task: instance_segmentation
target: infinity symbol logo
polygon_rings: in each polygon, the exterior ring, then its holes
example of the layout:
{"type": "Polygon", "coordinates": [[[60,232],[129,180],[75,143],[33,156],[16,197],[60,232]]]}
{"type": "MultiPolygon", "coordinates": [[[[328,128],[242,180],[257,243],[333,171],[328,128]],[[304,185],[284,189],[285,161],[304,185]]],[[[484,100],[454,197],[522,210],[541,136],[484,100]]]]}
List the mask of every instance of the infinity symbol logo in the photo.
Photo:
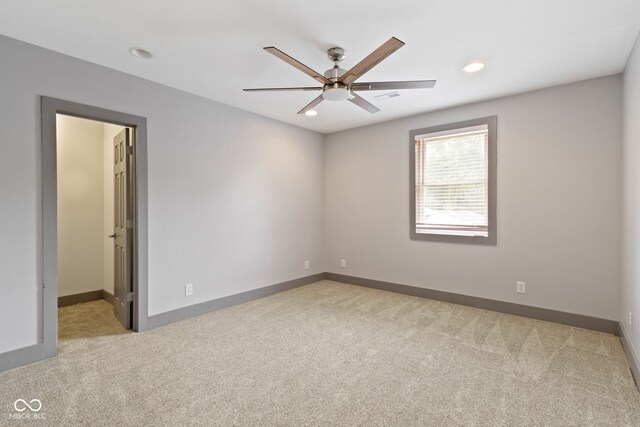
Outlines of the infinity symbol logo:
{"type": "Polygon", "coordinates": [[[14,402],[14,408],[19,412],[24,412],[28,407],[31,411],[36,412],[40,411],[42,407],[41,401],[37,399],[33,399],[28,403],[23,399],[19,399],[14,402]]]}

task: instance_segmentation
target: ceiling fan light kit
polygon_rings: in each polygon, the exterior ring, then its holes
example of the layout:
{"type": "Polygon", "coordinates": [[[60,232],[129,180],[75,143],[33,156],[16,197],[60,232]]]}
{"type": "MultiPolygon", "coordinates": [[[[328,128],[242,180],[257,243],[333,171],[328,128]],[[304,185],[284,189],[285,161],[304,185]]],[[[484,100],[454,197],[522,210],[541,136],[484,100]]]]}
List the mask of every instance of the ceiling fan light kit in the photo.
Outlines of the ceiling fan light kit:
{"type": "Polygon", "coordinates": [[[318,81],[323,86],[319,87],[258,88],[254,89],[243,89],[247,92],[292,91],[322,91],[322,93],[301,110],[297,114],[305,114],[324,100],[331,101],[342,101],[347,100],[371,113],[381,111],[375,106],[354,92],[359,91],[391,90],[410,89],[417,89],[434,88],[436,80],[401,81],[356,83],[359,78],[404,45],[399,39],[393,37],[382,45],[349,70],[344,70],[337,64],[345,58],[345,50],[340,47],[330,48],[327,52],[328,58],[334,62],[334,67],[320,74],[275,47],[265,47],[264,50],[279,58],[318,81]]]}
{"type": "Polygon", "coordinates": [[[322,95],[323,99],[329,101],[343,101],[348,99],[352,97],[350,90],[348,86],[338,82],[337,82],[332,85],[325,85],[322,95]]]}

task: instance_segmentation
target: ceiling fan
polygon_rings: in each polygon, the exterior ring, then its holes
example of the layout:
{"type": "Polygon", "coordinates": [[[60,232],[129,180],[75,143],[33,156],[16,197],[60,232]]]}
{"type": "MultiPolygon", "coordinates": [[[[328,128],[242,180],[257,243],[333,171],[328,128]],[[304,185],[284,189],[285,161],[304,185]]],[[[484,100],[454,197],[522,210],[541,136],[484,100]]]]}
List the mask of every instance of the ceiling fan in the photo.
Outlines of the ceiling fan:
{"type": "Polygon", "coordinates": [[[330,48],[327,52],[330,60],[334,62],[334,67],[328,70],[324,74],[320,74],[273,46],[263,49],[279,58],[323,84],[319,87],[294,87],[242,89],[246,92],[293,91],[323,91],[320,95],[298,112],[299,115],[311,110],[324,100],[331,101],[342,101],[347,100],[371,113],[381,111],[377,107],[360,96],[355,92],[367,91],[434,88],[436,80],[399,81],[381,82],[355,82],[359,78],[404,45],[398,38],[392,37],[348,71],[340,68],[338,63],[344,59],[345,53],[344,49],[337,47],[330,48]]]}

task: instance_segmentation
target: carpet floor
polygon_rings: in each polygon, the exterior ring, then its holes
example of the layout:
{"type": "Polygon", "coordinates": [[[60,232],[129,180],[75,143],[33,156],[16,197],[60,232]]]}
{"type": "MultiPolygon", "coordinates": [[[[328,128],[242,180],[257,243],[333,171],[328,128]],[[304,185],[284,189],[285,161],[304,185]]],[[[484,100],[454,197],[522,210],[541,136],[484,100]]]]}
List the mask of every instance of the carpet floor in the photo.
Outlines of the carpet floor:
{"type": "Polygon", "coordinates": [[[40,399],[45,420],[40,425],[345,425],[390,426],[428,425],[443,426],[468,425],[507,426],[640,425],[640,395],[634,384],[618,338],[611,335],[420,298],[327,281],[323,281],[141,333],[126,333],[91,338],[82,334],[62,340],[58,357],[0,374],[0,400],[4,407],[0,425],[19,425],[20,421],[6,419],[17,399],[40,399]]]}
{"type": "Polygon", "coordinates": [[[58,328],[59,352],[65,352],[69,346],[74,345],[66,341],[78,339],[132,333],[123,328],[114,315],[114,309],[112,305],[103,300],[99,300],[90,302],[63,307],[58,309],[58,328]]]}

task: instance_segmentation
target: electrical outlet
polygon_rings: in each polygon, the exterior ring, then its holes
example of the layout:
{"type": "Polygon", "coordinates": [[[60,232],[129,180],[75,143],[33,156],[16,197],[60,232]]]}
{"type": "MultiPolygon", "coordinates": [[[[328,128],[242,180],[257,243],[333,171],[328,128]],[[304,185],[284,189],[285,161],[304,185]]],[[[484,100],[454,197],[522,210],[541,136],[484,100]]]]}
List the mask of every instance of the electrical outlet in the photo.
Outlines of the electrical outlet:
{"type": "Polygon", "coordinates": [[[307,271],[310,267],[310,264],[308,260],[305,260],[304,265],[304,267],[307,271]]]}
{"type": "Polygon", "coordinates": [[[633,329],[633,321],[632,312],[629,312],[628,315],[628,325],[629,331],[632,331],[633,329]]]}
{"type": "Polygon", "coordinates": [[[185,296],[189,296],[193,295],[193,284],[186,284],[185,287],[185,296]]]}
{"type": "Polygon", "coordinates": [[[526,283],[524,282],[517,282],[516,285],[516,292],[521,294],[525,294],[526,292],[526,283]]]}
{"type": "Polygon", "coordinates": [[[346,260],[345,259],[341,259],[341,260],[340,264],[341,268],[346,268],[347,264],[346,260]]]}

